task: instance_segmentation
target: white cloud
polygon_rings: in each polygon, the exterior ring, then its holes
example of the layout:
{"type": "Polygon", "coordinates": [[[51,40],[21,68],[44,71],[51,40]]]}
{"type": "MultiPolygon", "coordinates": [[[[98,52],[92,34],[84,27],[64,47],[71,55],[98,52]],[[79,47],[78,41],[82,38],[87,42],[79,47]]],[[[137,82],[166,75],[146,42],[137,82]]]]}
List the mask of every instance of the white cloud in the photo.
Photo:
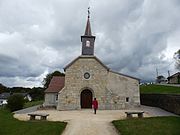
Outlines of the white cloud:
{"type": "Polygon", "coordinates": [[[180,3],[176,0],[157,1],[155,0],[119,0],[105,1],[101,0],[97,1],[90,1],[79,0],[75,1],[71,0],[27,0],[12,0],[14,1],[1,0],[0,3],[0,65],[0,82],[1,82],[8,86],[37,86],[41,84],[44,74],[56,70],[62,70],[64,66],[81,53],[81,48],[80,37],[84,32],[87,15],[87,7],[91,4],[91,22],[93,35],[96,35],[95,54],[106,64],[113,69],[123,73],[135,76],[145,80],[150,80],[154,79],[156,75],[155,73],[156,67],[164,76],[169,69],[172,73],[177,71],[174,69],[172,56],[175,51],[179,49],[180,19],[179,13],[180,11],[180,3]]]}

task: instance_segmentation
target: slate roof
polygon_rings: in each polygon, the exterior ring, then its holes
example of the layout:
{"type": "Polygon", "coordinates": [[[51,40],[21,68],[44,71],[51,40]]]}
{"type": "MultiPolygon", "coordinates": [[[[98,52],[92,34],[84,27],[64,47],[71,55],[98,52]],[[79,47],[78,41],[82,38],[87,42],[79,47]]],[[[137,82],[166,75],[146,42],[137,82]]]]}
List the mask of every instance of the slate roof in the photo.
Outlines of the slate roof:
{"type": "Polygon", "coordinates": [[[48,87],[45,91],[45,93],[56,93],[60,91],[64,86],[65,82],[65,77],[63,76],[53,76],[53,78],[52,78],[48,87]]]}
{"type": "Polygon", "coordinates": [[[172,78],[176,76],[180,75],[180,72],[178,72],[168,77],[168,79],[172,78]]]}
{"type": "Polygon", "coordinates": [[[0,95],[0,99],[8,99],[8,98],[10,95],[10,93],[3,93],[1,94],[0,95]]]}
{"type": "Polygon", "coordinates": [[[88,36],[92,36],[91,30],[89,16],[87,22],[87,23],[85,31],[85,34],[84,35],[88,36]]]}
{"type": "MultiPolygon", "coordinates": [[[[0,94],[0,99],[8,99],[9,98],[11,94],[9,93],[5,93],[7,92],[0,94]]],[[[24,98],[27,94],[28,96],[28,93],[12,93],[12,95],[14,95],[18,94],[23,96],[24,98]]]]}

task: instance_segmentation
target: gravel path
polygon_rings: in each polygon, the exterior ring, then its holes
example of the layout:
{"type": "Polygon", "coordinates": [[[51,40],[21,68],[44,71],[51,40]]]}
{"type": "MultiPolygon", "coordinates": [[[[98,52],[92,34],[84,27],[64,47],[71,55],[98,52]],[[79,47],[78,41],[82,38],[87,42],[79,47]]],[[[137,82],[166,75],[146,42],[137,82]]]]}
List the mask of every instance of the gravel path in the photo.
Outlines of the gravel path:
{"type": "MultiPolygon", "coordinates": [[[[124,112],[128,110],[98,110],[96,115],[92,113],[94,112],[93,111],[89,109],[85,110],[80,110],[66,111],[48,110],[38,111],[36,112],[47,113],[51,115],[48,118],[49,121],[63,121],[68,122],[68,124],[64,132],[63,131],[63,135],[118,135],[118,134],[115,129],[111,122],[111,121],[119,119],[125,119],[126,117],[125,113],[124,112]]],[[[139,108],[133,109],[134,111],[138,110],[142,110],[146,113],[144,115],[145,117],[158,116],[174,116],[174,114],[167,112],[161,109],[154,107],[142,106],[139,108]]],[[[27,112],[26,114],[15,114],[14,117],[20,120],[29,120],[29,117],[27,116],[27,112]]]]}
{"type": "Polygon", "coordinates": [[[177,116],[177,115],[170,112],[169,112],[157,107],[153,107],[141,105],[141,109],[145,111],[148,115],[153,116],[177,116]]]}
{"type": "Polygon", "coordinates": [[[37,111],[37,108],[41,105],[37,105],[35,106],[23,109],[16,111],[15,111],[12,113],[19,114],[23,114],[37,111]]]}

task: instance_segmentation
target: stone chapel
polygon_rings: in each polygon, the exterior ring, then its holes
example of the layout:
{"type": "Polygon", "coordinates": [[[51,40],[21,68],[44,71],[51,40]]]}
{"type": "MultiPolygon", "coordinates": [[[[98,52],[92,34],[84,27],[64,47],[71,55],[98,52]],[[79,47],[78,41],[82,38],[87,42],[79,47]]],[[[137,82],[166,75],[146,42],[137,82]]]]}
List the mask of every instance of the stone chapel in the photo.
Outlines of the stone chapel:
{"type": "Polygon", "coordinates": [[[76,58],[67,65],[66,65],[64,69],[65,73],[65,77],[53,77],[48,88],[46,89],[45,94],[45,99],[44,106],[55,106],[59,110],[71,110],[87,108],[92,108],[92,101],[95,96],[98,101],[99,105],[99,109],[107,109],[111,110],[116,109],[127,109],[133,107],[139,106],[140,104],[139,81],[140,79],[126,75],[113,71],[104,64],[94,55],[95,38],[96,37],[92,35],[90,23],[90,17],[88,14],[87,22],[84,35],[81,37],[82,47],[82,51],[81,55],[76,58]]]}

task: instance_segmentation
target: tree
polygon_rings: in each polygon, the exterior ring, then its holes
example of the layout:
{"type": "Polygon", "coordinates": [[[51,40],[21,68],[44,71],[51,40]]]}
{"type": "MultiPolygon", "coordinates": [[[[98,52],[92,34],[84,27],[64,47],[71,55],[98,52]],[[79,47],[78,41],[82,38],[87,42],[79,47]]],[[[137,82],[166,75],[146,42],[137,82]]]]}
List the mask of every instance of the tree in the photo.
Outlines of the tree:
{"type": "Polygon", "coordinates": [[[176,62],[175,65],[176,69],[180,70],[180,48],[178,51],[174,53],[174,56],[173,56],[176,62]]]}
{"type": "Polygon", "coordinates": [[[28,93],[31,89],[31,88],[17,87],[11,87],[13,88],[8,88],[9,92],[18,93],[28,93]]]}
{"type": "Polygon", "coordinates": [[[19,94],[15,94],[13,95],[12,95],[9,97],[7,102],[8,102],[7,106],[10,110],[11,112],[22,109],[24,105],[25,101],[23,96],[19,94]]]}
{"type": "Polygon", "coordinates": [[[0,83],[0,93],[6,92],[7,88],[7,87],[0,83]]]}
{"type": "Polygon", "coordinates": [[[39,87],[35,87],[30,90],[32,91],[29,91],[29,93],[33,100],[43,100],[44,98],[44,88],[39,87]]]}
{"type": "Polygon", "coordinates": [[[54,72],[47,74],[45,78],[44,77],[42,84],[43,82],[44,88],[47,88],[53,76],[65,76],[65,74],[61,72],[57,71],[54,71],[54,72]]]}

